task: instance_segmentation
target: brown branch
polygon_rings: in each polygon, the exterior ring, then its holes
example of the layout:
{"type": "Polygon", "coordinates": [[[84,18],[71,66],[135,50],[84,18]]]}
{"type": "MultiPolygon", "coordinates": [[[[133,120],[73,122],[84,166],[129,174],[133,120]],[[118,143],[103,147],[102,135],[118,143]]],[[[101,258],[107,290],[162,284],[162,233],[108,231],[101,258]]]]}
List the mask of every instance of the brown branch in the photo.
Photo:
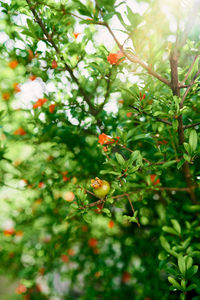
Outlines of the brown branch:
{"type": "Polygon", "coordinates": [[[181,100],[180,106],[182,109],[183,105],[183,104],[186,98],[192,87],[195,82],[195,81],[200,73],[200,69],[199,69],[191,81],[181,100]]]}
{"type": "MultiPolygon", "coordinates": [[[[130,204],[133,214],[134,216],[135,212],[135,211],[130,198],[128,193],[127,195],[126,193],[126,196],[130,204]]],[[[140,227],[140,224],[137,217],[134,219],[136,219],[138,227],[140,227]]]]}
{"type": "Polygon", "coordinates": [[[196,122],[198,123],[189,124],[191,125],[186,125],[184,126],[184,130],[188,128],[190,128],[200,125],[200,122],[196,122]]]}
{"type": "Polygon", "coordinates": [[[179,88],[184,87],[189,87],[187,86],[183,86],[186,81],[188,78],[190,74],[197,59],[200,55],[196,55],[194,58],[194,59],[185,77],[181,83],[179,84],[179,88]]]}
{"type": "Polygon", "coordinates": [[[148,73],[162,82],[169,86],[171,86],[170,81],[164,77],[163,77],[152,69],[149,65],[144,62],[137,56],[131,54],[125,50],[118,40],[108,24],[106,23],[104,24],[112,36],[119,48],[123,53],[127,59],[134,63],[137,63],[145,69],[148,73]]]}
{"type": "Polygon", "coordinates": [[[172,123],[166,120],[153,116],[152,115],[145,112],[144,111],[140,112],[140,110],[138,108],[131,105],[128,105],[140,113],[144,113],[143,114],[151,117],[154,118],[159,122],[165,123],[166,124],[172,126],[172,123]]]}

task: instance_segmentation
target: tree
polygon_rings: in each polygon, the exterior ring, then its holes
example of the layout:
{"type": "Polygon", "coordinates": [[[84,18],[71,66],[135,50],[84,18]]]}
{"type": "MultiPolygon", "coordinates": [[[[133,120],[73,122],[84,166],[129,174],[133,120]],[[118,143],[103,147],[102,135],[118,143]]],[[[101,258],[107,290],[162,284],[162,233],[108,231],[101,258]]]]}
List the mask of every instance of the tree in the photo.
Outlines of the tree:
{"type": "Polygon", "coordinates": [[[187,2],[136,1],[143,13],[137,13],[133,7],[124,2],[99,0],[89,1],[11,0],[9,4],[1,0],[1,27],[5,32],[1,49],[1,149],[0,176],[2,221],[0,239],[1,272],[7,271],[13,278],[20,280],[16,292],[25,299],[52,299],[56,296],[60,299],[125,299],[129,296],[133,299],[199,299],[200,293],[198,267],[200,257],[199,228],[199,196],[199,120],[198,113],[200,109],[198,20],[199,1],[187,2]],[[116,44],[112,50],[97,42],[96,33],[104,27],[116,44]],[[41,95],[37,95],[31,103],[22,103],[21,91],[26,84],[30,90],[42,86],[41,95]],[[117,17],[126,39],[121,41],[111,25],[117,17]],[[117,105],[117,112],[109,112],[107,106],[113,99],[117,105]],[[95,190],[102,187],[102,181],[106,189],[103,193],[95,190]],[[173,19],[176,29],[171,27],[173,19]],[[52,88],[49,92],[48,83],[52,88]]]}

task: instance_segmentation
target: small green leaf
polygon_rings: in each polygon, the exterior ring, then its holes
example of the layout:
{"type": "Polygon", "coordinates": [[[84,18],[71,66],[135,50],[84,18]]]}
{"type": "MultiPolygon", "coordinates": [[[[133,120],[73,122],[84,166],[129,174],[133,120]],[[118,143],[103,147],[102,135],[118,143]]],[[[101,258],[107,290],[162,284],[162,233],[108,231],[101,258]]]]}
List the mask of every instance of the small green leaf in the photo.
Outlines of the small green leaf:
{"type": "Polygon", "coordinates": [[[185,275],[186,267],[185,261],[183,256],[180,254],[178,256],[178,265],[180,272],[184,275],[185,275]]]}
{"type": "Polygon", "coordinates": [[[172,126],[174,130],[177,130],[178,128],[178,120],[173,120],[172,122],[172,126]]]}
{"type": "Polygon", "coordinates": [[[129,160],[129,164],[132,164],[138,157],[140,153],[137,149],[136,151],[132,152],[131,155],[130,159],[129,160]]]}
{"type": "Polygon", "coordinates": [[[121,154],[117,153],[115,153],[115,156],[119,164],[123,166],[125,163],[125,161],[121,154]]]}
{"type": "Polygon", "coordinates": [[[196,284],[192,284],[188,286],[186,290],[186,291],[190,291],[196,288],[198,286],[196,284]]]}
{"type": "Polygon", "coordinates": [[[86,221],[84,222],[91,223],[92,221],[92,215],[88,213],[86,214],[84,214],[82,215],[84,220],[86,221]]]}
{"type": "Polygon", "coordinates": [[[161,236],[160,239],[161,244],[163,248],[167,251],[170,250],[170,245],[164,236],[161,236]]]}
{"type": "Polygon", "coordinates": [[[183,165],[185,162],[184,158],[183,160],[182,158],[177,165],[177,169],[180,169],[183,165]]]}
{"type": "Polygon", "coordinates": [[[108,214],[106,215],[110,217],[111,215],[111,213],[109,209],[105,208],[103,208],[102,211],[103,212],[106,214],[108,214]]]}
{"type": "Polygon", "coordinates": [[[197,138],[197,133],[194,129],[192,130],[191,131],[189,137],[189,143],[192,151],[195,151],[196,150],[198,137],[197,138]]]}
{"type": "Polygon", "coordinates": [[[175,230],[180,234],[181,234],[181,227],[178,221],[174,219],[172,219],[171,222],[175,230]]]}
{"type": "Polygon", "coordinates": [[[187,272],[187,277],[191,278],[193,276],[197,273],[198,269],[198,266],[196,265],[192,266],[187,272]]]}
{"type": "Polygon", "coordinates": [[[173,235],[179,235],[176,230],[175,230],[171,227],[167,226],[163,226],[162,229],[163,231],[173,235]]]}
{"type": "Polygon", "coordinates": [[[191,268],[193,264],[193,260],[191,256],[190,258],[189,255],[186,260],[186,268],[187,270],[191,268]]]}
{"type": "Polygon", "coordinates": [[[182,289],[180,285],[173,277],[169,276],[168,279],[169,282],[175,287],[179,290],[183,290],[182,289]]]}
{"type": "Polygon", "coordinates": [[[107,198],[106,200],[107,202],[112,204],[114,201],[114,199],[112,198],[107,198]]]}
{"type": "Polygon", "coordinates": [[[176,160],[172,160],[172,161],[167,162],[162,165],[162,168],[166,168],[171,166],[172,165],[176,163],[176,160]]]}
{"type": "Polygon", "coordinates": [[[191,151],[190,145],[188,143],[184,143],[184,147],[187,152],[190,153],[191,151]]]}
{"type": "Polygon", "coordinates": [[[190,158],[185,152],[183,156],[186,161],[190,162],[191,159],[190,158]]]}

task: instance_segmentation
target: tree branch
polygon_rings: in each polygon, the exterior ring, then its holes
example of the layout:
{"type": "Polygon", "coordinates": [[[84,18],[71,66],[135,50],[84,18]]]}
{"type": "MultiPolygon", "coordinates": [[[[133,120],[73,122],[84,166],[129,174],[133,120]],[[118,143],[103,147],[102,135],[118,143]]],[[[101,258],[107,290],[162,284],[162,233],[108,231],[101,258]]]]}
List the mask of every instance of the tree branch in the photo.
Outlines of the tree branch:
{"type": "Polygon", "coordinates": [[[200,122],[196,122],[198,123],[189,124],[191,125],[186,125],[182,128],[184,128],[184,130],[190,128],[200,125],[200,122]]]}
{"type": "Polygon", "coordinates": [[[137,63],[142,67],[151,75],[156,78],[170,87],[171,86],[170,81],[156,72],[148,65],[139,58],[139,57],[132,54],[131,54],[124,49],[122,45],[121,45],[116,37],[110,27],[106,22],[105,24],[104,24],[112,36],[119,48],[123,53],[127,59],[134,63],[137,63]]]}
{"type": "Polygon", "coordinates": [[[184,84],[188,78],[190,74],[197,59],[200,55],[196,55],[194,58],[194,59],[185,77],[181,83],[180,81],[179,88],[182,88],[187,87],[189,86],[184,86],[184,84]]]}
{"type": "Polygon", "coordinates": [[[180,105],[181,109],[183,106],[183,104],[186,98],[192,87],[195,82],[195,81],[200,73],[200,69],[199,69],[191,81],[189,85],[182,98],[180,105]]]}
{"type": "MultiPolygon", "coordinates": [[[[153,116],[143,111],[142,112],[143,114],[151,117],[154,118],[159,122],[165,123],[166,124],[172,126],[172,123],[166,120],[153,116]]],[[[130,107],[134,109],[140,113],[141,113],[139,109],[131,105],[129,105],[130,107]]]]}

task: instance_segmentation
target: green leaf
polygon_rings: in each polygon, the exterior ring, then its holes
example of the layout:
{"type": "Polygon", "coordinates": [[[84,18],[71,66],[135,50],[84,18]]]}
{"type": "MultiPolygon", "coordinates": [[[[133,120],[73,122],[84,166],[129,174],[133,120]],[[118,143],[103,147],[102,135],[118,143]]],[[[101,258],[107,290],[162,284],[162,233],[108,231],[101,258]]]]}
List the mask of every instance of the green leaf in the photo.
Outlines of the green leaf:
{"type": "Polygon", "coordinates": [[[123,166],[125,163],[125,161],[121,154],[117,153],[115,153],[115,156],[119,164],[123,166]]]}
{"type": "Polygon", "coordinates": [[[198,139],[196,130],[192,129],[194,130],[191,130],[189,137],[189,143],[192,151],[195,151],[197,146],[197,141],[198,139]]]}
{"type": "Polygon", "coordinates": [[[188,286],[186,290],[186,291],[190,291],[196,288],[198,286],[196,284],[192,284],[188,286]]]}
{"type": "Polygon", "coordinates": [[[177,160],[173,160],[168,162],[167,162],[162,165],[161,168],[165,168],[169,167],[177,162],[175,161],[177,160]]]}
{"type": "Polygon", "coordinates": [[[196,274],[198,270],[198,266],[196,265],[193,266],[189,269],[187,271],[187,277],[190,278],[196,274]]]}
{"type": "Polygon", "coordinates": [[[119,172],[114,171],[110,170],[102,170],[101,169],[100,174],[110,174],[117,175],[117,176],[122,174],[119,172]]]}
{"type": "Polygon", "coordinates": [[[168,279],[168,280],[173,286],[179,290],[182,290],[181,286],[173,277],[169,276],[168,279]]]}
{"type": "Polygon", "coordinates": [[[187,256],[186,261],[186,268],[187,270],[191,268],[193,264],[193,260],[192,257],[187,256]]]}
{"type": "Polygon", "coordinates": [[[179,254],[178,257],[178,265],[180,272],[184,275],[185,275],[186,267],[185,261],[183,256],[181,255],[183,254],[179,254]]]}
{"type": "Polygon", "coordinates": [[[183,156],[186,161],[190,162],[191,158],[190,160],[190,156],[188,156],[185,152],[183,156]]]}
{"type": "Polygon", "coordinates": [[[108,216],[110,217],[111,215],[111,213],[109,209],[105,208],[103,208],[102,211],[103,212],[108,216]]]}
{"type": "Polygon", "coordinates": [[[184,147],[187,152],[190,153],[191,151],[190,145],[188,143],[184,143],[184,147]]]}
{"type": "Polygon", "coordinates": [[[176,219],[172,219],[171,222],[175,230],[180,234],[181,234],[181,227],[179,223],[176,219]]]}
{"type": "Polygon", "coordinates": [[[183,160],[182,158],[177,165],[177,169],[180,169],[183,165],[185,162],[184,158],[183,160]]]}
{"type": "Polygon", "coordinates": [[[179,235],[176,230],[175,230],[171,227],[167,226],[163,226],[162,229],[163,231],[173,235],[179,235]]]}
{"type": "Polygon", "coordinates": [[[164,236],[161,236],[160,239],[161,245],[166,251],[170,250],[170,245],[164,236]]]}
{"type": "Polygon", "coordinates": [[[178,120],[173,120],[172,122],[172,126],[174,130],[177,130],[178,128],[178,120]]]}
{"type": "Polygon", "coordinates": [[[83,214],[82,216],[85,221],[85,222],[90,223],[92,222],[92,215],[88,213],[87,214],[83,214]]]}
{"type": "Polygon", "coordinates": [[[140,153],[137,149],[136,151],[132,152],[131,155],[131,156],[128,162],[129,162],[129,165],[131,165],[138,157],[140,153]]]}

